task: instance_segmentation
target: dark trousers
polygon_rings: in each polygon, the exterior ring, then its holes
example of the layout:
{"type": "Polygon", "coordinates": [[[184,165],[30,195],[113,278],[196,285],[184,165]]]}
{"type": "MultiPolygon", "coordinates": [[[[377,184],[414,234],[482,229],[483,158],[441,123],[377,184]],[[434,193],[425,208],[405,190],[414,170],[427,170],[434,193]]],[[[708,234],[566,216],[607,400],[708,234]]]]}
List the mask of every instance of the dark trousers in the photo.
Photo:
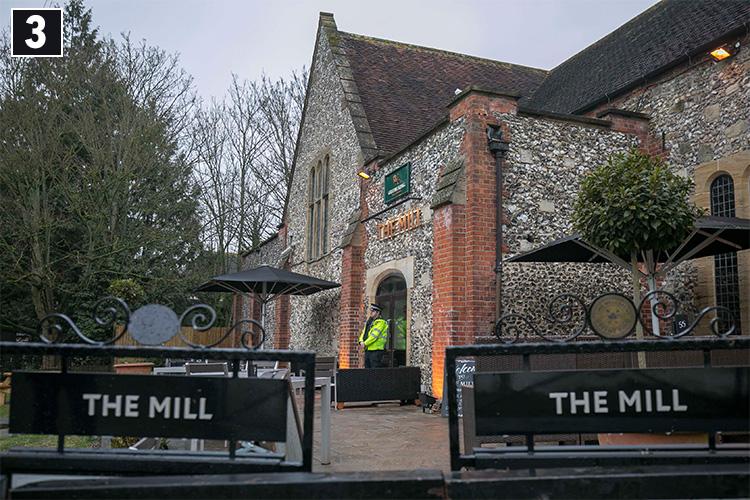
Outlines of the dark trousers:
{"type": "Polygon", "coordinates": [[[379,368],[383,366],[382,364],[383,350],[375,351],[369,350],[365,352],[365,368],[379,368]]]}

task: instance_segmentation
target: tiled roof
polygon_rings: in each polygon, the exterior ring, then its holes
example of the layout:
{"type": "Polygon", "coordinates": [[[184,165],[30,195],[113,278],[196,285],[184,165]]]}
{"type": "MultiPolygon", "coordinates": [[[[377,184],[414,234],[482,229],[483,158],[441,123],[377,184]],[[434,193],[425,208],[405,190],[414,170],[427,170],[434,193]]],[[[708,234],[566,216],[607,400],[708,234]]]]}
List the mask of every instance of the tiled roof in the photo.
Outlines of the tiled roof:
{"type": "Polygon", "coordinates": [[[463,89],[472,85],[492,91],[513,92],[528,96],[538,87],[547,74],[545,70],[526,67],[469,56],[342,32],[337,32],[340,36],[340,45],[345,51],[377,149],[383,156],[395,153],[412,142],[438,122],[447,112],[446,106],[454,99],[456,89],[463,89]]]}
{"type": "Polygon", "coordinates": [[[560,113],[571,113],[584,111],[602,99],[610,98],[650,75],[654,75],[675,62],[701,51],[706,51],[712,43],[736,30],[747,29],[750,18],[750,0],[663,0],[600,40],[553,69],[526,105],[533,108],[560,113]]]}

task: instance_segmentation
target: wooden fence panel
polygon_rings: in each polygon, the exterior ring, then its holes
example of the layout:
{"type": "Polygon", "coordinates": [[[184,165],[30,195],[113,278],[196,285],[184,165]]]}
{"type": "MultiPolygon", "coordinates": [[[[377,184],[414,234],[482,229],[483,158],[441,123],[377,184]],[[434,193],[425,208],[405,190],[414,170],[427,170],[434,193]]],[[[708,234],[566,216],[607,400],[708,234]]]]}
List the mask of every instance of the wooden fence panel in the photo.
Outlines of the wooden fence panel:
{"type": "MultiPolygon", "coordinates": [[[[182,327],[181,332],[184,337],[189,341],[196,344],[208,345],[212,344],[220,339],[227,333],[227,327],[214,327],[207,330],[199,332],[194,330],[190,327],[182,327]]],[[[214,347],[223,348],[229,348],[234,347],[239,344],[239,338],[234,342],[237,333],[233,333],[214,347]]],[[[140,345],[127,333],[116,341],[115,345],[122,346],[135,346],[140,345]]],[[[188,347],[178,335],[177,335],[164,344],[165,347],[188,347]]]]}

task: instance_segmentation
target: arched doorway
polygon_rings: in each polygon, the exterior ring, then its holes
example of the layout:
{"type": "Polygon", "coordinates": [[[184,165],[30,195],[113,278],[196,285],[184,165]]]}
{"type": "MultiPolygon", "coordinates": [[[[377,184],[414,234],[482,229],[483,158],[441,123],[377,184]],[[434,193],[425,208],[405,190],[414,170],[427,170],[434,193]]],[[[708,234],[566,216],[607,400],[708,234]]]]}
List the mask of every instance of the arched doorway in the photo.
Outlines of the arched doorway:
{"type": "Polygon", "coordinates": [[[378,285],[375,301],[383,307],[382,317],[389,323],[389,338],[386,355],[383,361],[385,366],[391,367],[406,366],[407,332],[407,288],[405,278],[400,274],[395,274],[387,277],[378,285]]]}

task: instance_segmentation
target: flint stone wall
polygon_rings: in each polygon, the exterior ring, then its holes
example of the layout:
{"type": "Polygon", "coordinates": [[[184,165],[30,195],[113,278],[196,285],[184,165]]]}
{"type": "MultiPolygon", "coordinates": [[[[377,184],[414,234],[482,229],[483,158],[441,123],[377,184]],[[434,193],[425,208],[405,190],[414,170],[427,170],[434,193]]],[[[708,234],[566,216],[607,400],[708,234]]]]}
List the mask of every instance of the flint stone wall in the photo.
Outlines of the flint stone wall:
{"type": "MultiPolygon", "coordinates": [[[[278,263],[285,246],[281,237],[278,235],[272,239],[266,240],[263,244],[246,254],[243,261],[243,270],[251,269],[262,265],[277,266],[278,263]]],[[[265,328],[266,336],[265,347],[269,348],[273,346],[275,326],[274,306],[274,302],[270,302],[266,307],[265,316],[265,328]]],[[[242,308],[243,318],[250,318],[250,309],[249,298],[242,301],[242,308]]]]}
{"type": "MultiPolygon", "coordinates": [[[[603,127],[584,125],[575,122],[505,114],[497,117],[509,126],[511,142],[504,179],[505,195],[504,204],[505,210],[504,241],[511,256],[537,247],[573,233],[571,219],[573,206],[582,177],[605,161],[613,153],[626,151],[637,143],[635,138],[603,127]]],[[[539,328],[546,326],[540,317],[547,315],[548,305],[558,294],[568,293],[578,296],[588,304],[597,296],[606,292],[617,292],[631,296],[630,275],[619,266],[608,264],[535,263],[504,263],[503,268],[503,282],[502,299],[504,312],[522,313],[538,319],[539,328]]]]}
{"type": "MultiPolygon", "coordinates": [[[[343,105],[344,94],[327,36],[321,35],[318,39],[307,104],[291,187],[289,206],[287,210],[288,242],[293,248],[291,259],[292,271],[336,282],[341,282],[342,250],[338,247],[347,225],[347,218],[359,204],[359,189],[357,173],[363,161],[356,133],[348,108],[343,105]],[[330,154],[328,254],[311,262],[306,261],[307,190],[310,168],[326,155],[330,154]]],[[[337,351],[340,288],[306,297],[291,297],[290,348],[316,351],[321,355],[335,355],[337,351]]]]}
{"type": "MultiPolygon", "coordinates": [[[[698,63],[692,69],[682,65],[661,77],[657,82],[638,88],[603,107],[614,107],[645,113],[651,115],[651,125],[656,134],[663,136],[668,155],[668,162],[679,174],[693,178],[695,167],[702,163],[727,157],[732,154],[750,149],[750,51],[746,50],[750,42],[750,35],[741,40],[742,49],[732,58],[716,63],[709,59],[698,63]]],[[[707,296],[712,296],[712,292],[698,290],[698,271],[695,264],[700,261],[689,261],[682,264],[669,273],[663,285],[665,289],[674,292],[685,305],[687,312],[694,312],[698,309],[709,305],[707,296]]],[[[704,272],[713,272],[713,258],[705,258],[701,263],[704,272]]],[[[697,191],[709,191],[710,185],[696,186],[697,191]]],[[[738,185],[735,178],[735,189],[748,189],[738,185]]]]}
{"type": "Polygon", "coordinates": [[[408,290],[408,299],[411,305],[410,316],[407,320],[409,328],[410,365],[420,367],[423,384],[429,386],[431,380],[432,362],[432,294],[433,266],[432,258],[433,236],[430,203],[434,195],[441,168],[450,162],[460,158],[460,146],[464,132],[463,119],[441,127],[413,147],[382,164],[370,182],[366,196],[370,215],[387,208],[384,202],[384,182],[385,176],[406,163],[411,162],[411,191],[409,195],[422,199],[404,203],[383,214],[382,219],[387,219],[413,208],[420,207],[422,212],[422,222],[419,227],[381,241],[377,233],[377,220],[372,220],[365,223],[368,244],[365,254],[365,265],[368,270],[388,262],[414,256],[414,286],[408,290]]]}

